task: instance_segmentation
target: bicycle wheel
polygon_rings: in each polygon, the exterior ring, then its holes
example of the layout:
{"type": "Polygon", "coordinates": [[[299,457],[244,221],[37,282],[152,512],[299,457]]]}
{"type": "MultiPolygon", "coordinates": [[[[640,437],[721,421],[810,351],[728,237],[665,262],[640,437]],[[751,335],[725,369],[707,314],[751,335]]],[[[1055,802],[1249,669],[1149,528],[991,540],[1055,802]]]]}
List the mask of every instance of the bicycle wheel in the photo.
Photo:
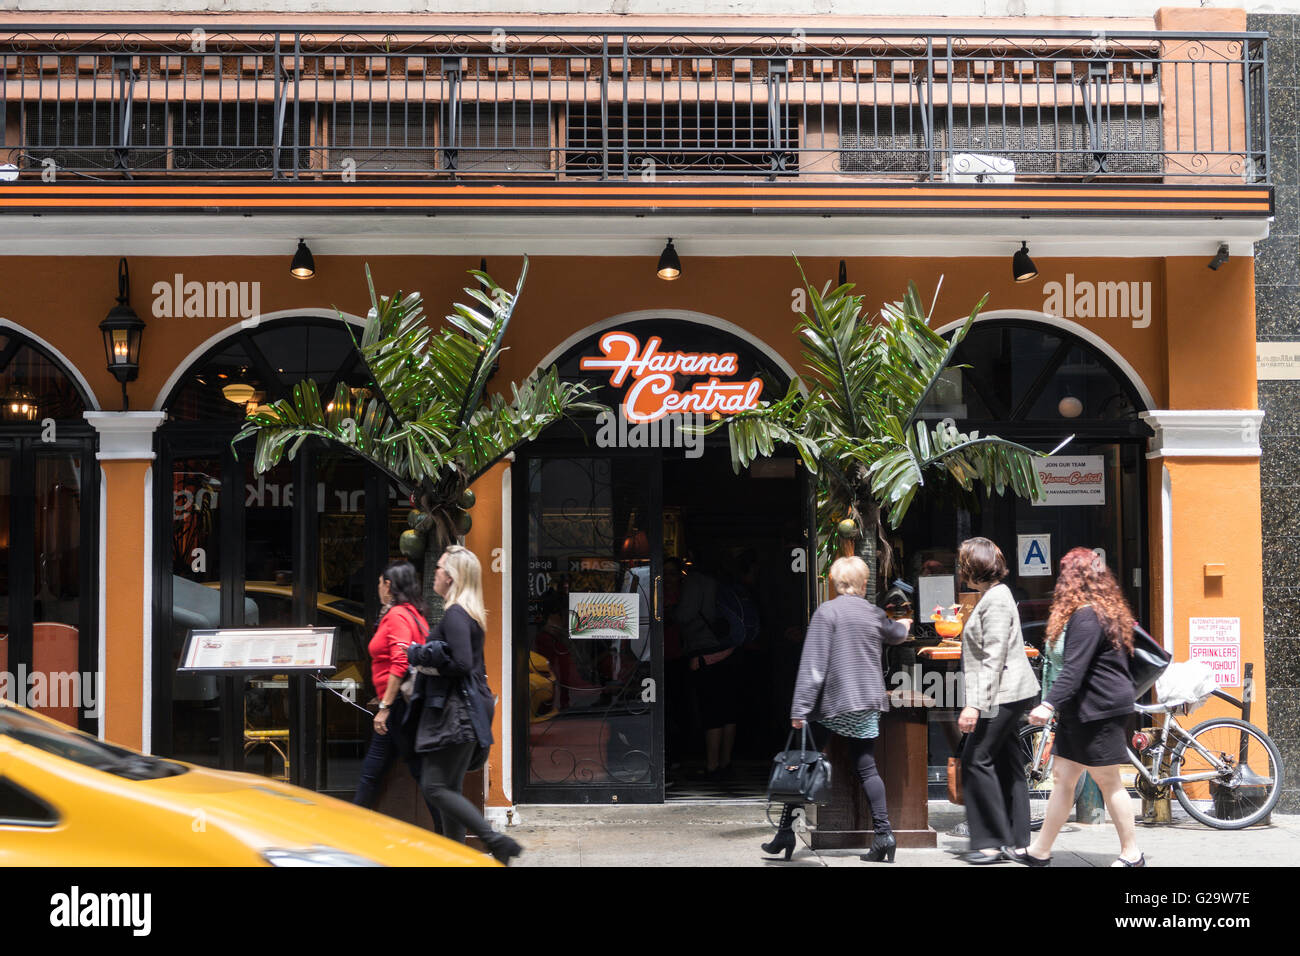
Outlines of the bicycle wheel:
{"type": "Polygon", "coordinates": [[[1018,732],[1019,750],[1024,767],[1029,794],[1030,820],[1031,830],[1036,831],[1041,828],[1054,783],[1052,771],[1052,754],[1048,748],[1054,735],[1049,727],[1026,724],[1018,732]]]}
{"type": "Polygon", "coordinates": [[[1234,718],[1215,718],[1198,724],[1189,733],[1190,740],[1180,741],[1170,755],[1171,776],[1216,775],[1212,778],[1173,784],[1172,789],[1183,808],[1200,823],[1217,829],[1240,829],[1259,822],[1274,808],[1280,796],[1283,775],[1282,760],[1277,747],[1266,734],[1247,722],[1234,718]]]}

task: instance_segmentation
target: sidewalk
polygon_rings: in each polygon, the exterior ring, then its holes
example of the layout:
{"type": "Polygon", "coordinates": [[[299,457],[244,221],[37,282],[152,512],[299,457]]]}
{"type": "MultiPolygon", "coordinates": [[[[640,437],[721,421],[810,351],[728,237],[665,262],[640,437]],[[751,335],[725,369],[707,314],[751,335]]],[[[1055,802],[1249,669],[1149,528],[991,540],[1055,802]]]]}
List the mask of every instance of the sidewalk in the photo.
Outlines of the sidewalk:
{"type": "MultiPolygon", "coordinates": [[[[791,862],[766,860],[759,847],[774,831],[766,822],[763,804],[681,802],[647,806],[525,806],[517,809],[519,824],[507,831],[527,849],[516,865],[535,867],[556,866],[652,867],[657,866],[831,866],[882,867],[888,864],[869,864],[859,861],[860,850],[820,850],[820,859],[807,848],[805,833],[791,862]]],[[[1240,831],[1216,831],[1189,820],[1165,826],[1139,826],[1139,842],[1151,866],[1168,867],[1209,865],[1259,867],[1300,865],[1300,815],[1273,815],[1272,825],[1240,831]]],[[[1054,847],[1054,866],[1109,867],[1119,850],[1112,826],[1067,824],[1054,847]]],[[[930,825],[938,832],[938,849],[899,849],[895,866],[968,867],[951,854],[966,849],[966,838],[950,832],[964,821],[964,811],[944,801],[930,801],[930,825]]],[[[1022,869],[1013,863],[983,869],[1022,869]]]]}

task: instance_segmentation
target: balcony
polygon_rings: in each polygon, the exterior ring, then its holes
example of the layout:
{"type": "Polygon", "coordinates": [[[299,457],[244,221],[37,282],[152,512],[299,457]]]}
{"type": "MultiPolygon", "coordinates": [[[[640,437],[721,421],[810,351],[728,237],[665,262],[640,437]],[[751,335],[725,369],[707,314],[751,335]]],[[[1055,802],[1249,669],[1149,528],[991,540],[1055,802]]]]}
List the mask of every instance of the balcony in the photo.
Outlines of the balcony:
{"type": "Polygon", "coordinates": [[[182,34],[146,27],[114,30],[69,26],[0,32],[0,90],[5,120],[0,156],[8,178],[28,181],[271,184],[350,182],[642,184],[689,182],[767,184],[956,183],[1268,184],[1265,35],[1152,32],[1097,35],[1001,32],[928,33],[845,31],[788,35],[732,30],[716,35],[519,30],[478,33],[395,28],[351,33],[230,28],[182,34]]]}

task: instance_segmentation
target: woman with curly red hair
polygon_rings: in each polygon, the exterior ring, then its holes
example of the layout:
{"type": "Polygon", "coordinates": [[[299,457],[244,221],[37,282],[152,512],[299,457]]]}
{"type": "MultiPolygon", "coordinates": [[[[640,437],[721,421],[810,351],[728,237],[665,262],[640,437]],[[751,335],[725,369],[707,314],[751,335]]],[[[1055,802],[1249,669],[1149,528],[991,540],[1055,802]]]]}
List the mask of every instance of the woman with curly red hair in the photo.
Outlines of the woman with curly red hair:
{"type": "Polygon", "coordinates": [[[1062,670],[1044,699],[1029,715],[1030,723],[1043,726],[1056,714],[1057,724],[1054,748],[1054,784],[1038,839],[1018,859],[1031,867],[1051,864],[1051,847],[1069,813],[1078,780],[1086,770],[1097,784],[1120,839],[1120,854],[1114,866],[1145,866],[1145,857],[1137,847],[1134,808],[1120,776],[1121,765],[1127,765],[1126,739],[1135,696],[1128,663],[1133,651],[1133,617],[1115,579],[1100,556],[1087,548],[1075,548],[1063,556],[1047,627],[1047,640],[1054,646],[1064,641],[1062,670]]]}

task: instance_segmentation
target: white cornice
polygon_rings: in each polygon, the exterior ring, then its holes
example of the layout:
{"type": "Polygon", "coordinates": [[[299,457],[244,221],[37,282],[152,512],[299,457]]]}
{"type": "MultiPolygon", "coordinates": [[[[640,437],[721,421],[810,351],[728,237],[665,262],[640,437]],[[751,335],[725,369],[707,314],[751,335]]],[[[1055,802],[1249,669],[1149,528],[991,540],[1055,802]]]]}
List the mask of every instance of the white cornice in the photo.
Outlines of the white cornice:
{"type": "Polygon", "coordinates": [[[1233,256],[1251,257],[1254,243],[1269,236],[1266,219],[1118,219],[994,217],[644,216],[475,215],[471,216],[222,216],[68,215],[31,217],[6,215],[0,242],[0,256],[96,255],[219,256],[291,255],[299,237],[306,237],[314,255],[507,255],[658,256],[667,235],[675,238],[682,255],[710,256],[817,255],[844,257],[945,257],[1010,256],[1024,239],[1035,257],[1115,257],[1212,256],[1223,241],[1233,256]]]}
{"type": "Polygon", "coordinates": [[[131,460],[150,461],[154,459],[153,442],[154,431],[166,420],[166,413],[149,411],[129,412],[99,412],[84,412],[84,417],[98,432],[100,449],[97,455],[97,460],[131,460]]]}
{"type": "Polygon", "coordinates": [[[1140,417],[1150,425],[1156,434],[1149,440],[1148,458],[1192,457],[1259,457],[1261,453],[1259,441],[1259,427],[1265,414],[1262,410],[1157,410],[1140,413],[1140,417]]]}

